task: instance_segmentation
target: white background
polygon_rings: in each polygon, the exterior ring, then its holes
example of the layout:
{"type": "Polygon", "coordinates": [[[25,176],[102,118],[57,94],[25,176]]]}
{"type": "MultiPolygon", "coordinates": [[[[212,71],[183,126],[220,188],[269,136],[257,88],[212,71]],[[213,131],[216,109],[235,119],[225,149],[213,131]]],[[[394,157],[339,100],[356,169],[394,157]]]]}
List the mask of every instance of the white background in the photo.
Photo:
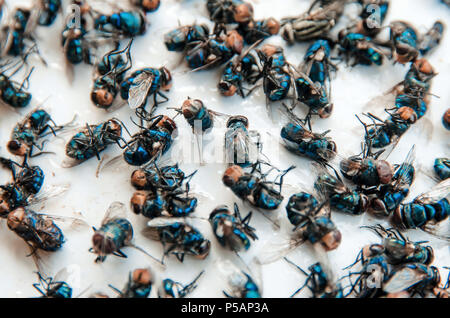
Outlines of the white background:
{"type": "MultiPolygon", "coordinates": [[[[91,242],[92,231],[88,228],[81,231],[65,231],[67,241],[61,251],[43,256],[49,273],[54,274],[67,265],[81,275],[80,283],[73,296],[90,286],[85,296],[98,291],[114,296],[114,292],[107,287],[108,283],[122,289],[127,279],[129,271],[139,267],[152,266],[160,279],[169,277],[186,284],[204,268],[206,273],[191,297],[222,297],[223,285],[214,266],[216,260],[228,258],[237,262],[233,253],[224,251],[215,240],[208,223],[198,220],[193,223],[213,242],[210,256],[202,262],[187,256],[184,263],[180,263],[173,257],[168,258],[165,271],[159,268],[143,254],[130,248],[123,249],[128,259],[108,257],[105,263],[100,265],[94,263],[95,255],[88,253],[91,242]]],[[[79,125],[99,123],[113,116],[121,118],[132,131],[136,131],[128,119],[133,112],[126,106],[112,115],[94,107],[89,98],[92,82],[92,67],[84,65],[76,66],[74,83],[70,85],[64,72],[64,57],[61,49],[60,36],[63,22],[60,16],[50,28],[38,27],[39,48],[49,65],[46,69],[35,60],[36,69],[31,78],[32,104],[20,115],[5,107],[0,108],[0,154],[9,156],[5,146],[14,124],[33,108],[43,102],[57,123],[64,123],[70,120],[76,111],[79,125]]],[[[124,164],[95,177],[96,158],[72,169],[64,169],[59,166],[64,157],[64,147],[70,135],[64,135],[65,140],[53,138],[46,149],[58,154],[33,158],[33,163],[41,166],[46,173],[45,186],[70,182],[72,188],[62,197],[48,202],[42,212],[52,214],[72,216],[79,211],[90,225],[98,227],[111,201],[120,200],[128,206],[133,190],[129,182],[133,168],[124,164]]],[[[363,131],[354,115],[362,112],[370,99],[381,94],[403,79],[408,67],[387,61],[380,67],[348,67],[342,62],[332,84],[334,111],[330,119],[315,121],[314,130],[319,132],[329,129],[342,155],[359,154],[363,131]]],[[[160,106],[158,113],[174,115],[173,110],[165,110],[166,107],[179,107],[186,97],[200,98],[212,109],[227,114],[248,116],[251,128],[259,130],[268,142],[275,140],[282,123],[267,116],[264,96],[261,88],[245,101],[238,96],[230,98],[221,97],[216,87],[220,74],[220,68],[191,74],[184,72],[187,67],[183,64],[173,71],[175,84],[169,94],[170,101],[160,106]]],[[[407,132],[389,158],[392,163],[400,163],[413,143],[417,145],[417,162],[425,169],[431,169],[435,156],[449,156],[448,145],[449,132],[441,125],[441,117],[450,104],[448,85],[450,78],[450,42],[447,31],[439,48],[428,58],[439,74],[433,81],[431,103],[425,118],[434,126],[432,138],[427,140],[422,132],[425,125],[407,132]]],[[[204,0],[163,0],[159,11],[147,15],[150,25],[145,35],[136,39],[132,48],[134,67],[173,67],[180,59],[180,54],[168,52],[162,41],[164,33],[176,27],[178,22],[185,24],[209,22],[204,0]]],[[[0,221],[0,257],[2,268],[0,279],[0,297],[30,297],[39,296],[31,285],[38,280],[34,273],[35,267],[25,243],[6,227],[6,221],[0,221]]],[[[226,165],[219,163],[213,163],[200,167],[185,160],[181,165],[186,173],[200,169],[192,181],[195,192],[202,193],[196,215],[206,218],[216,205],[237,202],[245,215],[251,208],[239,201],[220,181],[226,165]]],[[[344,273],[341,269],[353,261],[361,247],[366,244],[378,242],[378,237],[359,226],[387,222],[365,215],[356,217],[333,213],[333,219],[344,236],[340,247],[329,254],[333,267],[340,275],[344,273]]],[[[423,33],[437,18],[449,23],[450,9],[436,0],[392,0],[386,23],[400,19],[412,22],[423,33]]],[[[305,278],[283,260],[262,267],[263,297],[287,297],[303,283],[305,278]]],[[[296,156],[281,148],[265,145],[264,152],[277,167],[285,168],[294,163],[298,167],[288,175],[286,190],[304,187],[311,190],[314,177],[310,170],[310,161],[296,156]]],[[[248,262],[260,252],[266,242],[278,240],[290,231],[284,208],[290,193],[286,191],[285,200],[277,212],[283,228],[277,233],[256,210],[252,222],[260,238],[243,257],[248,262]]],[[[278,18],[299,14],[307,9],[311,1],[293,0],[252,0],[256,19],[271,16],[278,18]]],[[[435,251],[436,257],[434,264],[439,267],[450,265],[449,248],[447,244],[419,231],[411,231],[406,234],[413,240],[429,240],[435,251]]],[[[145,225],[146,219],[128,212],[135,229],[135,243],[157,256],[161,256],[162,248],[158,242],[150,242],[139,234],[145,225]]],[[[304,268],[315,262],[311,249],[306,243],[288,257],[304,268]]],[[[296,66],[303,58],[307,45],[297,44],[285,49],[287,59],[296,66]]],[[[435,182],[423,174],[419,174],[408,199],[430,188],[435,182]]],[[[209,147],[223,142],[223,131],[218,129],[210,135],[209,147]]],[[[190,137],[190,130],[182,117],[175,119],[184,138],[190,137]]],[[[119,148],[111,148],[104,153],[110,158],[120,153],[119,148]]],[[[266,42],[284,45],[284,41],[277,35],[266,42]]],[[[181,144],[180,140],[173,145],[172,153],[180,154],[181,144]]],[[[357,7],[351,4],[346,11],[346,16],[356,12],[357,7]]],[[[383,105],[371,110],[383,116],[383,105]]],[[[9,181],[9,174],[2,172],[2,183],[9,181]]],[[[7,1],[8,5],[26,3],[30,1],[7,1]]],[[[308,297],[306,291],[301,296],[308,297]]]]}

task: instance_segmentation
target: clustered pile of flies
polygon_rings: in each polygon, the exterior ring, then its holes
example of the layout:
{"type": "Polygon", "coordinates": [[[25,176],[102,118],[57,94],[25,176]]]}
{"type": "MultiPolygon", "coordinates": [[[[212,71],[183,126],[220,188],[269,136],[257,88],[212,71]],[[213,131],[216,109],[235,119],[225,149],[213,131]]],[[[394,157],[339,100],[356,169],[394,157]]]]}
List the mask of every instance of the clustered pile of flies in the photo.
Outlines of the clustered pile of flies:
{"type": "MultiPolygon", "coordinates": [[[[306,287],[314,298],[375,297],[449,297],[450,279],[442,280],[438,268],[433,266],[434,250],[424,242],[412,242],[402,234],[403,230],[418,228],[443,240],[450,241],[448,229],[450,163],[448,158],[437,158],[434,163],[437,185],[405,204],[416,175],[414,145],[400,165],[387,162],[388,147],[394,147],[409,128],[425,115],[430,101],[431,81],[437,74],[425,57],[440,43],[445,25],[437,20],[428,32],[421,34],[408,22],[398,21],[382,26],[389,9],[389,0],[315,0],[306,13],[276,21],[273,17],[255,21],[252,3],[240,0],[206,0],[206,9],[214,26],[211,32],[207,24],[182,25],[166,33],[163,41],[169,51],[181,52],[192,71],[223,67],[217,90],[224,96],[240,95],[244,99],[261,85],[268,104],[277,103],[288,122],[281,127],[281,141],[290,152],[311,160],[316,179],[312,190],[305,189],[290,196],[285,207],[288,219],[293,228],[287,240],[267,245],[250,266],[240,257],[258,237],[256,229],[250,225],[252,211],[242,215],[238,205],[218,205],[206,219],[194,213],[202,199],[190,188],[197,170],[187,175],[177,164],[165,164],[161,158],[170,148],[177,135],[176,117],[181,113],[198,137],[213,127],[218,118],[225,118],[227,130],[224,136],[226,167],[222,177],[223,185],[246,205],[259,212],[278,228],[275,212],[283,203],[283,177],[296,167],[276,168],[263,153],[259,132],[249,129],[249,120],[243,115],[227,115],[210,110],[200,99],[187,98],[176,112],[174,117],[154,114],[159,104],[169,101],[165,93],[171,89],[172,77],[167,67],[146,67],[132,71],[132,45],[135,38],[144,35],[148,27],[147,13],[158,11],[160,0],[131,0],[118,4],[112,1],[99,1],[71,0],[67,9],[61,0],[34,0],[32,9],[15,8],[11,13],[2,0],[1,56],[0,71],[1,101],[14,109],[27,107],[32,99],[27,90],[32,69],[28,62],[29,55],[36,54],[46,64],[40,54],[35,33],[37,26],[50,26],[66,8],[62,35],[63,52],[72,78],[73,66],[83,62],[94,65],[94,79],[90,97],[95,106],[110,112],[127,103],[134,113],[132,121],[139,131],[132,134],[119,118],[112,117],[102,122],[82,125],[66,144],[66,158],[61,165],[69,169],[94,157],[99,161],[97,175],[107,166],[124,162],[135,168],[130,179],[135,191],[130,200],[131,211],[149,220],[142,235],[163,245],[163,254],[159,259],[134,243],[132,226],[124,203],[111,202],[99,227],[94,227],[91,252],[96,254],[95,262],[102,263],[111,255],[126,258],[123,248],[130,247],[139,250],[161,266],[165,266],[165,258],[173,255],[182,263],[187,256],[203,260],[210,255],[211,241],[193,225],[194,221],[208,223],[219,245],[235,254],[242,264],[238,266],[229,260],[215,262],[226,287],[223,292],[226,297],[253,298],[262,296],[262,282],[257,272],[260,266],[283,258],[307,278],[293,294],[292,298],[306,287]],[[387,120],[368,112],[364,114],[366,121],[357,116],[365,131],[361,153],[347,158],[341,157],[328,131],[312,132],[313,117],[326,118],[332,115],[331,77],[338,69],[333,60],[344,60],[350,65],[381,65],[386,58],[409,66],[405,78],[388,93],[394,96],[394,106],[385,109],[387,120]],[[357,216],[366,213],[389,219],[393,227],[367,226],[381,238],[380,242],[363,247],[345,277],[337,278],[329,263],[327,253],[339,247],[343,235],[332,219],[332,210],[357,216]],[[260,43],[278,33],[290,45],[296,42],[310,42],[302,63],[296,66],[288,62],[281,46],[260,43]],[[319,260],[305,271],[285,256],[304,242],[310,244],[319,260]],[[347,3],[359,3],[359,17],[333,37],[331,32],[342,16],[347,3]],[[115,143],[124,153],[103,165],[102,152],[115,143]],[[25,78],[20,84],[12,77],[26,67],[25,78]],[[377,39],[383,28],[389,28],[389,41],[377,39]],[[306,116],[302,118],[296,113],[300,104],[306,107],[306,116]],[[147,101],[152,95],[154,104],[148,110],[147,101]]],[[[67,191],[68,185],[44,187],[45,171],[29,162],[36,156],[52,154],[43,149],[46,143],[61,132],[73,130],[74,122],[57,125],[46,109],[40,105],[14,127],[6,149],[21,161],[0,157],[0,165],[11,172],[12,179],[0,186],[0,217],[6,219],[9,228],[26,242],[37,266],[38,283],[32,284],[43,297],[70,298],[74,289],[66,282],[67,268],[52,277],[42,269],[42,252],[57,252],[65,242],[62,226],[87,226],[81,218],[50,215],[36,211],[43,202],[67,191]]],[[[158,297],[170,298],[185,297],[196,288],[204,270],[189,282],[180,283],[169,278],[160,281],[152,268],[135,268],[122,290],[109,285],[119,298],[148,298],[155,283],[158,297]]],[[[450,115],[448,109],[441,119],[445,128],[450,128],[450,115]]],[[[98,291],[90,297],[110,297],[98,291]]]]}

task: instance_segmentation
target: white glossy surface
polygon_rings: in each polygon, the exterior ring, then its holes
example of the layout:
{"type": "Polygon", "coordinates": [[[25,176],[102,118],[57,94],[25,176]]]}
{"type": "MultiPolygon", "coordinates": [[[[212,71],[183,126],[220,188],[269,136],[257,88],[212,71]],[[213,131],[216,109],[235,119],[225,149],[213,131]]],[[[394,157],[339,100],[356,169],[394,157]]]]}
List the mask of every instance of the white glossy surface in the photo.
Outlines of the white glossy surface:
{"type": "MultiPolygon", "coordinates": [[[[187,284],[203,269],[207,271],[191,297],[222,297],[222,287],[213,263],[220,258],[236,259],[233,253],[225,251],[215,241],[208,223],[198,220],[193,222],[212,242],[211,254],[204,262],[187,257],[182,264],[172,257],[167,259],[167,267],[164,272],[144,255],[130,248],[123,249],[129,259],[110,257],[102,265],[94,264],[95,255],[88,253],[91,242],[92,231],[88,228],[82,231],[66,231],[67,241],[61,251],[43,256],[52,274],[67,265],[80,273],[80,286],[75,290],[74,295],[91,285],[85,296],[100,290],[114,297],[114,292],[107,287],[108,283],[122,289],[127,279],[129,271],[142,266],[152,266],[160,278],[169,277],[187,284]]],[[[20,115],[1,107],[0,142],[2,155],[7,157],[6,144],[13,125],[26,113],[42,101],[57,123],[69,122],[75,112],[79,115],[78,124],[97,123],[115,115],[123,120],[131,130],[136,131],[129,120],[132,111],[126,106],[111,115],[94,107],[89,98],[92,82],[92,68],[86,65],[76,66],[74,83],[70,85],[64,73],[64,59],[59,41],[63,22],[60,16],[51,28],[39,27],[38,32],[40,48],[50,67],[44,68],[35,60],[36,69],[31,78],[30,90],[33,94],[33,104],[20,115]]],[[[46,204],[43,212],[70,216],[79,211],[91,226],[99,225],[109,204],[117,199],[127,205],[133,192],[129,179],[133,168],[123,165],[119,169],[106,171],[98,178],[94,177],[98,161],[94,159],[72,169],[58,167],[64,157],[64,146],[70,136],[66,135],[61,139],[52,139],[46,150],[58,152],[56,156],[44,156],[33,159],[33,163],[41,166],[46,174],[45,186],[70,182],[71,188],[67,194],[46,204]]],[[[392,87],[404,77],[408,67],[388,62],[380,67],[346,67],[342,62],[332,84],[334,111],[330,119],[315,121],[314,131],[330,130],[342,155],[359,153],[363,130],[353,115],[361,112],[369,100],[392,87]]],[[[184,73],[185,64],[173,71],[174,85],[169,95],[170,101],[160,106],[158,113],[175,114],[172,110],[165,111],[165,107],[180,107],[183,100],[188,96],[201,99],[212,109],[223,113],[248,116],[251,127],[267,137],[266,130],[275,135],[279,134],[280,123],[271,121],[267,115],[264,96],[261,89],[245,100],[237,96],[230,98],[220,97],[216,87],[221,70],[217,69],[195,73],[184,73]]],[[[449,132],[442,127],[441,116],[450,104],[449,84],[450,80],[450,39],[448,29],[439,48],[428,58],[439,74],[433,81],[432,93],[438,96],[433,98],[426,117],[435,125],[431,141],[418,136],[419,129],[407,133],[388,159],[395,164],[401,162],[412,144],[416,142],[418,163],[431,168],[435,157],[449,154],[448,144],[449,132]]],[[[163,0],[158,12],[147,14],[151,25],[144,36],[136,39],[132,49],[134,68],[165,65],[171,67],[179,61],[181,55],[167,51],[162,41],[164,33],[177,26],[178,20],[182,24],[209,22],[203,0],[163,0]]],[[[31,285],[38,280],[34,273],[35,267],[25,243],[7,228],[5,221],[0,221],[0,257],[2,268],[0,279],[0,297],[28,297],[39,296],[31,285]]],[[[217,162],[200,167],[186,160],[181,166],[186,173],[200,169],[192,181],[194,191],[203,193],[197,212],[198,216],[207,217],[214,207],[220,204],[232,205],[236,200],[244,214],[252,209],[240,202],[222,183],[221,177],[226,165],[217,162]]],[[[341,246],[328,254],[336,271],[352,263],[362,245],[379,241],[376,236],[359,226],[387,222],[364,215],[355,217],[334,213],[333,218],[343,235],[341,246]]],[[[400,19],[411,21],[423,32],[437,19],[450,22],[450,10],[437,0],[392,0],[387,22],[400,19]]],[[[282,260],[262,268],[264,297],[287,297],[304,282],[304,277],[282,260]]],[[[298,167],[286,177],[286,183],[295,188],[300,182],[311,189],[314,178],[310,170],[310,161],[296,156],[279,147],[270,147],[267,142],[263,151],[277,167],[285,168],[294,163],[298,167]]],[[[278,234],[256,210],[252,222],[260,238],[243,257],[247,262],[259,252],[267,241],[272,241],[291,231],[283,209],[290,192],[287,191],[282,205],[278,212],[283,226],[278,234]]],[[[256,19],[271,16],[278,18],[301,13],[309,6],[310,0],[253,0],[256,19]]],[[[435,250],[436,260],[434,264],[440,267],[450,265],[449,245],[419,231],[411,231],[406,234],[413,240],[429,240],[435,250]]],[[[145,226],[146,220],[129,212],[129,217],[135,228],[135,243],[158,257],[162,252],[161,244],[147,240],[138,233],[145,226]]],[[[315,262],[311,248],[306,243],[288,257],[304,268],[315,262]]],[[[308,45],[296,45],[285,49],[287,59],[294,64],[299,64],[308,45]]],[[[431,187],[434,182],[422,174],[414,184],[409,199],[431,187]]],[[[189,138],[192,134],[183,118],[177,117],[176,121],[182,137],[189,138]]],[[[223,142],[223,131],[217,129],[211,134],[207,147],[223,142]]],[[[120,153],[119,148],[111,148],[105,152],[110,158],[120,153]]],[[[277,35],[266,42],[284,45],[284,41],[277,35]]],[[[172,147],[172,153],[180,153],[181,143],[181,138],[172,147]]],[[[9,180],[9,175],[1,170],[2,184],[9,180]]],[[[374,111],[381,115],[383,106],[374,111]]],[[[29,1],[6,1],[17,4],[29,1]]],[[[351,14],[351,5],[346,12],[351,14]]],[[[152,297],[157,293],[154,287],[152,297]]]]}

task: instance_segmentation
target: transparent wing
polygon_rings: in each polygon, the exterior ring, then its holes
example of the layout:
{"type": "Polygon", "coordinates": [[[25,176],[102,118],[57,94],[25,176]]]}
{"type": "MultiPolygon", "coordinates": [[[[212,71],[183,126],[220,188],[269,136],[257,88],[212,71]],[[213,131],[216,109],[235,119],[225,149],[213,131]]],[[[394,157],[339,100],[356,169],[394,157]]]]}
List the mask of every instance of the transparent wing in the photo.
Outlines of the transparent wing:
{"type": "Polygon", "coordinates": [[[314,185],[316,188],[317,192],[322,193],[322,194],[326,193],[331,189],[337,193],[341,193],[348,192],[349,190],[342,180],[338,179],[336,175],[332,175],[324,166],[316,163],[312,163],[312,169],[315,173],[318,176],[314,185]]]}
{"type": "Polygon", "coordinates": [[[148,221],[147,226],[150,227],[163,227],[171,225],[178,222],[185,223],[185,219],[181,218],[163,217],[158,217],[148,221]]]}
{"type": "Polygon", "coordinates": [[[409,174],[410,170],[409,168],[414,165],[413,164],[415,160],[416,153],[415,149],[416,149],[415,145],[413,145],[407,155],[405,159],[398,169],[399,172],[393,185],[394,187],[395,188],[400,187],[406,184],[410,184],[410,176],[409,174]]]}
{"type": "Polygon", "coordinates": [[[46,214],[40,214],[44,219],[48,219],[53,221],[59,224],[63,224],[63,225],[71,228],[72,229],[80,229],[89,227],[89,224],[81,218],[65,216],[61,216],[46,214]]]}
{"type": "Polygon", "coordinates": [[[450,178],[442,181],[436,185],[429,191],[420,195],[413,200],[417,202],[424,204],[430,204],[435,203],[449,196],[450,192],[450,178]]]}
{"type": "Polygon", "coordinates": [[[331,208],[329,202],[325,202],[319,210],[315,212],[315,217],[320,216],[324,216],[330,218],[331,216],[331,208]]]}
{"type": "Polygon", "coordinates": [[[384,284],[383,289],[386,293],[397,293],[403,291],[420,282],[428,276],[425,273],[417,271],[409,267],[405,267],[393,274],[393,276],[384,284]]]}
{"type": "Polygon", "coordinates": [[[26,34],[28,35],[34,32],[35,29],[38,24],[38,22],[40,14],[40,10],[36,8],[35,8],[31,10],[31,13],[28,19],[28,20],[24,34],[26,34]]]}
{"type": "Polygon", "coordinates": [[[376,96],[370,100],[364,105],[363,110],[365,112],[369,111],[375,113],[381,113],[376,111],[378,110],[382,111],[386,108],[391,108],[395,103],[396,94],[394,92],[395,88],[394,88],[389,91],[381,95],[376,96]]]}
{"type": "MultiPolygon", "coordinates": [[[[101,161],[99,166],[97,175],[98,175],[104,171],[107,170],[118,170],[121,166],[123,163],[123,156],[122,154],[114,157],[105,163],[103,165],[103,162],[104,160],[101,161]]],[[[106,156],[104,156],[103,159],[106,159],[106,156]]]]}
{"type": "Polygon", "coordinates": [[[64,184],[48,186],[43,189],[37,194],[33,196],[28,199],[28,204],[30,205],[34,205],[43,203],[49,200],[50,199],[58,197],[62,195],[68,191],[70,187],[70,184],[66,183],[67,184],[64,184]]]}
{"type": "Polygon", "coordinates": [[[144,104],[147,97],[148,92],[152,85],[154,77],[151,73],[143,72],[137,76],[133,82],[133,84],[130,88],[129,93],[128,103],[131,109],[136,109],[144,104]]]}
{"type": "Polygon", "coordinates": [[[256,257],[258,262],[261,264],[269,264],[274,262],[278,260],[287,255],[304,242],[304,239],[300,235],[297,237],[285,238],[280,241],[270,241],[264,245],[260,254],[256,257]]]}
{"type": "Polygon", "coordinates": [[[84,162],[86,160],[78,160],[71,158],[65,158],[61,163],[61,167],[64,168],[71,168],[76,166],[84,162]]]}
{"type": "MultiPolygon", "coordinates": [[[[218,259],[215,263],[215,267],[217,268],[220,279],[225,283],[226,287],[225,292],[229,295],[235,297],[240,297],[240,291],[245,290],[245,286],[248,281],[248,277],[246,276],[247,274],[255,284],[259,283],[252,278],[252,273],[247,273],[229,260],[218,259]]],[[[261,288],[258,284],[258,289],[262,290],[261,288]]]]}
{"type": "Polygon", "coordinates": [[[236,158],[237,163],[246,163],[246,157],[250,155],[249,148],[250,140],[248,135],[244,131],[240,130],[236,130],[231,133],[226,135],[225,143],[226,161],[228,163],[234,163],[236,158]]]}
{"type": "Polygon", "coordinates": [[[126,211],[125,204],[121,202],[117,201],[116,201],[112,203],[111,204],[107,210],[103,220],[101,225],[103,225],[109,221],[116,218],[125,218],[126,216],[126,211]]]}
{"type": "Polygon", "coordinates": [[[429,222],[422,227],[422,230],[436,237],[436,238],[444,240],[450,242],[450,222],[448,218],[446,220],[439,222],[429,222]]]}
{"type": "Polygon", "coordinates": [[[69,279],[71,274],[70,270],[66,267],[63,268],[57,272],[55,276],[53,277],[53,281],[56,282],[68,282],[69,279]]]}
{"type": "Polygon", "coordinates": [[[261,292],[263,289],[263,282],[262,267],[261,265],[255,257],[250,261],[248,268],[252,269],[251,270],[251,274],[254,279],[255,283],[257,283],[258,286],[261,292]]]}
{"type": "Polygon", "coordinates": [[[321,264],[322,268],[327,275],[329,279],[329,281],[334,283],[336,281],[336,277],[332,268],[331,262],[330,262],[327,251],[324,248],[321,244],[313,244],[313,248],[315,252],[318,262],[321,264]]]}

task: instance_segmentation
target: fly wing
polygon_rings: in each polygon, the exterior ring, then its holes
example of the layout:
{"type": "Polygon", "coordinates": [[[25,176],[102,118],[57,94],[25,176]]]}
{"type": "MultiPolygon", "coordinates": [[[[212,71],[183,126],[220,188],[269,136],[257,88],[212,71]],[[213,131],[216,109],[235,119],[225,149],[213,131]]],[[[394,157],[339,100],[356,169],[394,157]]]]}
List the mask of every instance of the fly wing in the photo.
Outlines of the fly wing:
{"type": "Polygon", "coordinates": [[[147,226],[150,227],[162,227],[169,226],[173,224],[178,222],[183,223],[185,223],[185,219],[181,218],[165,217],[158,217],[148,221],[147,226]]]}
{"type": "Polygon", "coordinates": [[[410,174],[409,176],[410,169],[409,169],[413,164],[415,160],[415,153],[416,153],[415,149],[415,145],[413,145],[407,155],[403,163],[402,163],[397,171],[399,172],[394,183],[394,188],[402,187],[404,185],[408,185],[411,183],[410,174]]]}
{"type": "Polygon", "coordinates": [[[154,78],[153,74],[147,72],[143,72],[137,76],[133,82],[132,86],[130,87],[129,94],[128,103],[131,109],[135,109],[141,106],[145,103],[148,93],[152,85],[154,78]]]}
{"type": "Polygon", "coordinates": [[[46,214],[40,214],[42,218],[51,220],[59,224],[62,224],[71,228],[72,229],[78,229],[85,228],[89,227],[89,224],[81,218],[65,216],[61,216],[46,214]]]}
{"type": "Polygon", "coordinates": [[[246,163],[246,158],[249,154],[249,146],[250,142],[249,136],[240,130],[236,130],[232,134],[225,136],[227,137],[225,141],[226,162],[231,164],[236,159],[238,163],[246,163]],[[235,154],[236,158],[234,158],[235,154]]]}
{"type": "Polygon", "coordinates": [[[324,166],[316,163],[312,163],[312,169],[318,177],[314,185],[318,193],[325,194],[331,190],[338,193],[348,192],[349,190],[342,180],[339,179],[336,175],[332,175],[324,166]]]}
{"type": "Polygon", "coordinates": [[[332,267],[328,254],[324,247],[320,244],[313,244],[313,249],[315,253],[316,257],[318,261],[321,265],[324,271],[327,275],[331,281],[334,281],[335,276],[332,267]]]}
{"type": "Polygon", "coordinates": [[[265,244],[263,248],[261,253],[256,257],[258,262],[261,264],[269,264],[274,262],[278,260],[287,255],[304,242],[304,239],[300,236],[298,237],[285,238],[280,241],[274,242],[276,241],[271,241],[265,244]]]}
{"type": "Polygon", "coordinates": [[[430,204],[435,203],[443,199],[448,197],[450,193],[450,178],[449,178],[442,181],[436,185],[429,191],[420,195],[413,201],[418,202],[422,204],[430,204]]]}
{"type": "Polygon", "coordinates": [[[384,284],[383,289],[386,293],[397,293],[405,290],[411,287],[420,282],[427,277],[426,273],[422,273],[408,267],[404,267],[398,271],[384,284]]]}
{"type": "MultiPolygon", "coordinates": [[[[224,291],[229,295],[233,297],[239,297],[241,291],[245,290],[249,277],[253,282],[257,283],[250,275],[252,273],[247,273],[229,260],[218,259],[215,263],[215,267],[218,271],[219,277],[226,287],[224,291]]],[[[258,284],[258,289],[262,289],[261,288],[258,284]]]]}
{"type": "Polygon", "coordinates": [[[116,218],[125,218],[126,216],[126,211],[125,204],[121,202],[117,201],[116,201],[112,203],[111,204],[107,210],[103,220],[101,225],[103,225],[112,220],[116,218]]]}
{"type": "Polygon", "coordinates": [[[36,28],[38,24],[41,8],[34,8],[31,12],[29,17],[28,20],[24,34],[29,35],[33,33],[36,28]]]}
{"type": "Polygon", "coordinates": [[[66,183],[67,184],[64,184],[48,186],[43,189],[37,194],[33,196],[31,196],[28,200],[28,204],[31,205],[35,205],[43,203],[53,198],[59,197],[68,191],[70,187],[70,184],[66,183]]]}
{"type": "Polygon", "coordinates": [[[363,109],[364,112],[371,111],[369,112],[379,113],[386,108],[390,108],[391,106],[395,104],[395,100],[396,96],[394,89],[391,90],[381,95],[375,97],[368,101],[365,105],[363,109]],[[378,108],[381,111],[377,112],[378,108]]]}
{"type": "Polygon", "coordinates": [[[444,240],[450,242],[450,222],[448,218],[446,220],[439,222],[429,222],[422,227],[422,230],[436,237],[436,238],[444,240]]]}

